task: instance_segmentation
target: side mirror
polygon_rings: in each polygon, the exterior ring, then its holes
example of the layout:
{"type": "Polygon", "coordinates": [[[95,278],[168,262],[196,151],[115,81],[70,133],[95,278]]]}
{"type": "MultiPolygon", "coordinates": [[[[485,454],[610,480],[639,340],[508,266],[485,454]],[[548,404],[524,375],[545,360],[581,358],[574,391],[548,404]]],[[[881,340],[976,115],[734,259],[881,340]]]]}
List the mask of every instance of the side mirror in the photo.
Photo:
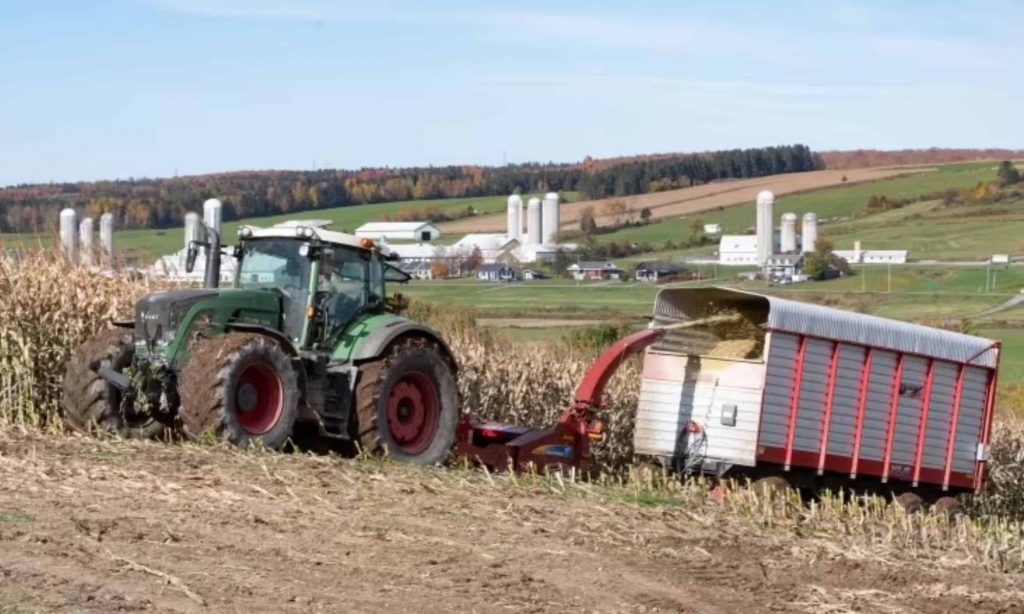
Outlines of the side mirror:
{"type": "Polygon", "coordinates": [[[186,263],[186,272],[191,273],[194,269],[195,264],[198,253],[198,247],[195,241],[190,241],[187,248],[186,263]]]}

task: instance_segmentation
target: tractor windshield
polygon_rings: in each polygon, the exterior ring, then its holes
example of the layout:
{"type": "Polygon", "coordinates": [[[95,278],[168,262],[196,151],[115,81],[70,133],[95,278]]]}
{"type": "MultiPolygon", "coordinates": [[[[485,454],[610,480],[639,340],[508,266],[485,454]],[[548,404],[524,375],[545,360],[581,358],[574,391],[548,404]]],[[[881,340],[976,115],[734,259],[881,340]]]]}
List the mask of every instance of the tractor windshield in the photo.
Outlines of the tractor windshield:
{"type": "Polygon", "coordinates": [[[308,257],[299,252],[304,242],[296,239],[252,239],[244,242],[241,252],[236,286],[245,289],[269,289],[278,291],[283,299],[284,332],[291,338],[298,339],[301,334],[306,307],[309,303],[309,282],[311,263],[308,257]]]}

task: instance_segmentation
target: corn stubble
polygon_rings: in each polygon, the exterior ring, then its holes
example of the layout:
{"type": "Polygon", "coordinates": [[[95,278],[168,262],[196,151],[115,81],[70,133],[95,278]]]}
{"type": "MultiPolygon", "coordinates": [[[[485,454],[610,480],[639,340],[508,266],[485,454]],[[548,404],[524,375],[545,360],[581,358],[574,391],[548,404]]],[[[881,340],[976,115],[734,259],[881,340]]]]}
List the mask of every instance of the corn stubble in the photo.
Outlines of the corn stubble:
{"type": "MultiPolygon", "coordinates": [[[[701,481],[681,482],[665,475],[631,468],[633,424],[641,371],[638,359],[625,363],[608,386],[609,407],[602,413],[607,425],[607,439],[594,447],[595,464],[603,473],[597,480],[585,484],[556,477],[526,476],[499,478],[514,487],[541,488],[561,494],[612,497],[631,503],[681,505],[704,523],[725,522],[833,536],[847,554],[880,559],[893,551],[910,552],[950,563],[952,557],[1006,571],[1024,569],[1024,539],[1020,522],[1024,517],[1024,420],[997,415],[993,436],[991,472],[986,493],[971,502],[975,518],[952,523],[932,514],[909,516],[880,500],[851,501],[829,495],[807,507],[783,500],[770,500],[742,490],[715,502],[701,481]]],[[[72,350],[115,318],[130,316],[134,303],[144,295],[162,288],[141,280],[100,274],[69,265],[56,255],[28,254],[20,257],[0,256],[0,426],[59,432],[62,428],[58,413],[62,369],[72,350]]],[[[471,312],[425,303],[413,303],[409,315],[435,326],[459,357],[462,406],[482,419],[529,425],[552,425],[571,404],[575,387],[597,354],[596,350],[554,343],[538,346],[520,345],[491,336],[477,327],[471,312]]]]}

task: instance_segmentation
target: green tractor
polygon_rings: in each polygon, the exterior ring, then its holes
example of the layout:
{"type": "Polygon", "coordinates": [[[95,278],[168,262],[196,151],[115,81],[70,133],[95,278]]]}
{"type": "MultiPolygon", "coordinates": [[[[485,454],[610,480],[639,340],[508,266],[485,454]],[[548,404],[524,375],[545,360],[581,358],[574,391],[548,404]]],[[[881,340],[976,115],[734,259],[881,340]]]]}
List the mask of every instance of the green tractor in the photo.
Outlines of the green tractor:
{"type": "Polygon", "coordinates": [[[398,315],[405,306],[402,295],[386,296],[387,283],[409,281],[409,277],[389,262],[393,257],[387,247],[313,223],[289,222],[268,228],[242,227],[233,253],[238,263],[234,288],[219,288],[221,245],[217,232],[207,228],[208,241],[190,243],[186,267],[191,271],[201,247],[206,251],[205,288],[162,292],[145,297],[136,304],[134,320],[119,321],[79,347],[67,365],[61,402],[66,422],[78,431],[96,428],[129,437],[156,438],[180,427],[191,439],[210,433],[242,447],[256,441],[273,450],[285,446],[298,426],[311,425],[322,435],[372,453],[384,451],[397,459],[426,464],[444,462],[454,444],[459,413],[455,357],[436,331],[398,315]]]}

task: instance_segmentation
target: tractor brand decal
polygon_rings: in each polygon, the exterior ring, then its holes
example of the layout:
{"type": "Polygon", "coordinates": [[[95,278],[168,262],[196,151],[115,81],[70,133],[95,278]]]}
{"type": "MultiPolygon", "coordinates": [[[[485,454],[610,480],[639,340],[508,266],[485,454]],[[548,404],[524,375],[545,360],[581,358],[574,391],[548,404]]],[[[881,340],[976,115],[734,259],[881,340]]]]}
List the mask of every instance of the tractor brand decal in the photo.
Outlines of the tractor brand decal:
{"type": "Polygon", "coordinates": [[[573,455],[573,447],[569,445],[559,444],[549,444],[534,448],[532,452],[534,455],[547,456],[554,456],[566,458],[571,458],[573,455]]]}

